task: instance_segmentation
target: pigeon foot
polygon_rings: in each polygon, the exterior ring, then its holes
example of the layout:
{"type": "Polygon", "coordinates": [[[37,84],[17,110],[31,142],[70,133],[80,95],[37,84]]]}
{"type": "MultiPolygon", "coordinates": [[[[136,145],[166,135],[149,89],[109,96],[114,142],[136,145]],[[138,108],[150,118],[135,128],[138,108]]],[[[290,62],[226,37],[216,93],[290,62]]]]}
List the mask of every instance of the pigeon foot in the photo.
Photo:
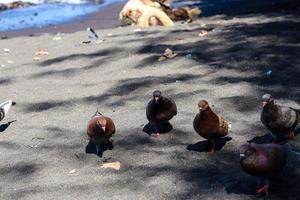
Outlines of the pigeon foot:
{"type": "Polygon", "coordinates": [[[255,192],[260,193],[265,193],[267,197],[269,195],[268,190],[268,185],[264,185],[264,186],[256,190],[258,191],[255,192]]]}

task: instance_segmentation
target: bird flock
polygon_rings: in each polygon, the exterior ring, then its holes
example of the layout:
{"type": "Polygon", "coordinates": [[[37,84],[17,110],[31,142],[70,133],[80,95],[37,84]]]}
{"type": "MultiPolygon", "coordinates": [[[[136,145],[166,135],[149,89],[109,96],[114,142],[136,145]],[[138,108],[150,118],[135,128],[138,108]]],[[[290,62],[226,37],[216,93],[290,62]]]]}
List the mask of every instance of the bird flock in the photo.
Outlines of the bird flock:
{"type": "MultiPolygon", "coordinates": [[[[261,122],[270,132],[273,137],[272,143],[257,144],[251,141],[245,144],[240,147],[240,163],[241,167],[245,172],[258,178],[258,184],[256,192],[269,196],[270,179],[280,172],[286,164],[289,152],[291,151],[287,144],[288,140],[296,140],[296,129],[300,122],[300,109],[278,105],[270,94],[265,94],[262,98],[261,122]]],[[[209,103],[205,100],[200,100],[198,104],[199,111],[194,118],[193,125],[195,131],[202,137],[208,140],[211,147],[209,154],[214,155],[218,141],[228,135],[231,125],[221,116],[217,114],[210,108],[209,103]]],[[[177,113],[177,109],[175,101],[171,98],[164,95],[159,90],[155,90],[146,108],[146,114],[149,124],[153,128],[150,136],[158,139],[161,132],[170,132],[173,128],[169,122],[177,113]]],[[[113,149],[114,142],[111,138],[116,131],[115,125],[112,119],[102,114],[97,110],[88,123],[87,128],[87,134],[89,138],[89,142],[86,148],[86,153],[93,153],[100,157],[102,157],[104,151],[113,149]]],[[[6,116],[9,109],[15,103],[10,100],[0,104],[0,122],[6,116]]]]}

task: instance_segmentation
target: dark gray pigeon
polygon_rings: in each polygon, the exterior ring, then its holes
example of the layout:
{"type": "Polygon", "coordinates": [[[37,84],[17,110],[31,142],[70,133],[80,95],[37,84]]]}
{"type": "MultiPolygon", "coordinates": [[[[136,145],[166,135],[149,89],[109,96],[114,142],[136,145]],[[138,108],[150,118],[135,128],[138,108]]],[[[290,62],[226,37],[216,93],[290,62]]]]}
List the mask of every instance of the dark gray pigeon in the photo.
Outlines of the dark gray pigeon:
{"type": "Polygon", "coordinates": [[[257,193],[265,193],[268,197],[268,190],[270,186],[270,178],[274,177],[280,173],[286,164],[288,156],[289,151],[289,147],[287,145],[269,144],[259,144],[252,143],[248,144],[245,144],[240,147],[240,164],[243,170],[247,173],[251,175],[255,176],[259,178],[257,193]]]}
{"type": "MultiPolygon", "coordinates": [[[[159,129],[158,127],[162,124],[169,123],[167,122],[177,114],[177,108],[175,103],[171,98],[163,96],[162,95],[161,91],[157,90],[156,89],[153,93],[153,97],[149,102],[146,108],[146,115],[149,122],[153,124],[155,129],[155,134],[152,136],[159,137],[159,129]]],[[[171,128],[169,131],[173,128],[171,126],[171,128]]]]}
{"type": "Polygon", "coordinates": [[[262,96],[263,102],[263,108],[261,114],[261,120],[262,122],[268,130],[270,130],[274,139],[273,142],[276,143],[280,143],[285,141],[288,139],[290,139],[294,140],[296,136],[295,135],[295,128],[300,122],[300,110],[295,109],[290,107],[282,106],[276,104],[273,98],[270,94],[266,94],[262,96]]]}

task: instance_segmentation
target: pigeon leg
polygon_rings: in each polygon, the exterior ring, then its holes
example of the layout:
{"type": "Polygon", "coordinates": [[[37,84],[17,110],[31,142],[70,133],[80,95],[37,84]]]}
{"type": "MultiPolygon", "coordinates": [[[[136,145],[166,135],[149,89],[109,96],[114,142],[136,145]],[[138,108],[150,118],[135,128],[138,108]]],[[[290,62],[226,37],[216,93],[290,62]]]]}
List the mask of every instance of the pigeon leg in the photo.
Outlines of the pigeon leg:
{"type": "Polygon", "coordinates": [[[211,155],[215,155],[215,145],[216,145],[214,140],[209,140],[210,144],[211,142],[212,147],[209,153],[211,155]]]}
{"type": "Polygon", "coordinates": [[[266,180],[265,183],[265,185],[260,188],[257,189],[257,193],[265,193],[266,196],[269,196],[269,191],[268,190],[270,183],[269,185],[269,180],[266,180]]]}
{"type": "Polygon", "coordinates": [[[159,138],[160,134],[158,131],[157,126],[157,124],[154,125],[156,133],[152,133],[151,136],[155,138],[159,138]]]}
{"type": "Polygon", "coordinates": [[[102,147],[99,147],[101,146],[97,144],[95,145],[96,149],[96,152],[97,156],[102,157],[103,153],[103,151],[102,147]]]}
{"type": "Polygon", "coordinates": [[[265,185],[264,186],[258,189],[257,188],[257,193],[265,193],[267,197],[269,195],[268,191],[268,187],[269,186],[265,185]]]}
{"type": "Polygon", "coordinates": [[[291,140],[295,140],[296,139],[295,132],[293,131],[291,131],[288,136],[289,139],[291,140]]]}

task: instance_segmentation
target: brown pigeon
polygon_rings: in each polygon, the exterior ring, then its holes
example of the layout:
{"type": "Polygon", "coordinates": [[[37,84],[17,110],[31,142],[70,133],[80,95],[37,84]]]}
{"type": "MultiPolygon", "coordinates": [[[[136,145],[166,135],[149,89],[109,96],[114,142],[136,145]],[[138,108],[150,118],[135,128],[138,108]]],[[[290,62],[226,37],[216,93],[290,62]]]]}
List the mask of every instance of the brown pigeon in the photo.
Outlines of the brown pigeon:
{"type": "Polygon", "coordinates": [[[263,108],[261,114],[261,120],[262,122],[268,130],[270,130],[274,139],[274,143],[285,141],[289,139],[295,140],[295,128],[300,122],[300,110],[295,109],[290,107],[282,106],[276,104],[273,98],[270,94],[266,94],[262,96],[263,102],[263,108]]]}
{"type": "Polygon", "coordinates": [[[100,157],[102,157],[103,152],[108,149],[112,150],[113,146],[113,140],[110,140],[110,138],[115,132],[116,131],[114,123],[111,118],[104,116],[99,112],[97,111],[90,121],[88,123],[87,130],[87,134],[89,138],[90,141],[86,148],[86,153],[94,153],[100,157]]]}
{"type": "Polygon", "coordinates": [[[259,183],[257,193],[261,193],[263,192],[268,196],[268,189],[270,186],[270,179],[277,174],[283,169],[286,164],[288,155],[288,150],[286,146],[275,144],[258,144],[253,143],[249,144],[245,144],[240,147],[240,164],[243,170],[249,174],[255,176],[259,178],[259,183]]]}
{"type": "Polygon", "coordinates": [[[193,123],[194,129],[199,135],[205,138],[211,143],[212,147],[210,153],[213,154],[215,153],[216,144],[217,140],[227,135],[230,127],[229,123],[225,121],[225,119],[212,111],[207,101],[205,100],[200,100],[198,104],[199,110],[200,111],[196,116],[194,119],[193,123]]]}
{"type": "Polygon", "coordinates": [[[174,117],[177,113],[177,108],[175,102],[170,98],[162,95],[161,91],[157,90],[156,89],[153,93],[153,97],[149,102],[146,108],[146,115],[149,122],[153,124],[155,129],[156,134],[155,132],[154,136],[159,137],[159,135],[160,135],[158,126],[162,124],[166,123],[174,117]]]}

